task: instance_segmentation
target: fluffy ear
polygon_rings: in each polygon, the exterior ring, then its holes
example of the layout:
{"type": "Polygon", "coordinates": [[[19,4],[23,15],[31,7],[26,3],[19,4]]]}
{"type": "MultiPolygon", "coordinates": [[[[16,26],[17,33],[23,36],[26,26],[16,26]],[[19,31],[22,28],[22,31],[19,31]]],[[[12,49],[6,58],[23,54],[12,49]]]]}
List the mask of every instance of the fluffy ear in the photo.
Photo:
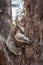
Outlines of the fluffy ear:
{"type": "Polygon", "coordinates": [[[15,21],[12,22],[12,27],[15,28],[17,24],[17,22],[15,21]]]}
{"type": "Polygon", "coordinates": [[[13,21],[12,23],[15,27],[16,25],[16,21],[13,21]]]}

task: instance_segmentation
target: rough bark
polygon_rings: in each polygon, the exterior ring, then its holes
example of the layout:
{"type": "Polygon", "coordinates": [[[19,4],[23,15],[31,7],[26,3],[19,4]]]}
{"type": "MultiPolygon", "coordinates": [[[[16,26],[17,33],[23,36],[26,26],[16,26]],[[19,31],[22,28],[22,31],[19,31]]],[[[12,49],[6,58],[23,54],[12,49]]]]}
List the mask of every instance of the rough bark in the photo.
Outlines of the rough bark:
{"type": "Polygon", "coordinates": [[[0,32],[6,39],[7,37],[8,36],[11,25],[11,7],[10,0],[0,0],[0,32]]]}
{"type": "MultiPolygon", "coordinates": [[[[43,0],[25,0],[24,4],[25,10],[26,20],[27,24],[26,22],[25,33],[25,35],[29,37],[31,39],[33,39],[33,43],[31,44],[35,44],[38,45],[36,44],[40,45],[41,49],[40,48],[41,52],[39,58],[40,59],[39,62],[37,58],[36,62],[31,63],[33,62],[29,63],[32,65],[36,65],[34,64],[39,65],[43,65],[43,53],[42,49],[43,45],[43,6],[42,2],[43,4],[43,0]],[[42,61],[42,62],[41,63],[41,61],[42,61]]],[[[37,55],[37,54],[36,53],[36,55],[37,55]]],[[[35,56],[35,58],[36,58],[36,57],[35,56]]]]}
{"type": "Polygon", "coordinates": [[[27,21],[26,26],[25,32],[26,30],[25,34],[29,37],[33,38],[36,44],[38,41],[38,43],[42,42],[41,43],[43,42],[43,33],[42,35],[43,31],[43,3],[42,5],[43,1],[43,0],[35,0],[37,1],[33,0],[25,0],[24,7],[25,5],[25,10],[26,14],[25,12],[26,16],[26,23],[27,21]]]}

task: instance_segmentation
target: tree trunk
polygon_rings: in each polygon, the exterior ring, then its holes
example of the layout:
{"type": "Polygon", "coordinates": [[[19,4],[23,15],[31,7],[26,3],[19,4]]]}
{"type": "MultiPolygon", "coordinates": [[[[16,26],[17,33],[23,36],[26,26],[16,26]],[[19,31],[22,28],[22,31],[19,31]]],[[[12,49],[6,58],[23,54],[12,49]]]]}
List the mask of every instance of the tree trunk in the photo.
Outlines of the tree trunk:
{"type": "Polygon", "coordinates": [[[34,39],[35,43],[43,43],[43,33],[42,35],[43,31],[43,3],[42,5],[43,1],[43,0],[35,0],[37,1],[33,0],[25,0],[24,4],[25,8],[26,16],[26,24],[25,31],[25,35],[34,39]]]}
{"type": "Polygon", "coordinates": [[[0,13],[0,32],[6,39],[8,35],[11,27],[11,18],[12,20],[11,15],[11,1],[9,0],[0,0],[0,10],[2,10],[0,13]]]}
{"type": "MultiPolygon", "coordinates": [[[[38,64],[38,58],[36,61],[37,61],[35,64],[34,64],[34,63],[30,65],[35,65],[36,64],[37,65],[43,65],[43,50],[42,52],[43,48],[42,50],[43,44],[43,0],[25,0],[24,4],[25,10],[26,14],[25,12],[26,18],[26,22],[25,31],[25,35],[31,39],[33,39],[33,43],[32,44],[38,45],[42,48],[40,49],[41,51],[39,58],[40,59],[38,64]],[[42,61],[42,62],[41,63],[41,61],[42,61]]],[[[35,56],[35,58],[36,58],[36,57],[35,56]]],[[[32,63],[32,62],[31,61],[31,63],[32,63]]]]}

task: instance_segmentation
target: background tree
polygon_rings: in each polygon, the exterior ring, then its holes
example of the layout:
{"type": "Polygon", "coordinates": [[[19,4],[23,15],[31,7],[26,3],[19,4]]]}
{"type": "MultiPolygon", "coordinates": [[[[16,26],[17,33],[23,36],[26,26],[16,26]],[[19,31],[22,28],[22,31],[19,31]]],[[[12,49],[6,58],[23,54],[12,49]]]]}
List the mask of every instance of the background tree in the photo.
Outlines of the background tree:
{"type": "Polygon", "coordinates": [[[10,29],[11,23],[11,18],[12,20],[11,15],[11,1],[9,0],[4,1],[6,0],[0,0],[0,32],[6,39],[7,37],[10,29]]]}

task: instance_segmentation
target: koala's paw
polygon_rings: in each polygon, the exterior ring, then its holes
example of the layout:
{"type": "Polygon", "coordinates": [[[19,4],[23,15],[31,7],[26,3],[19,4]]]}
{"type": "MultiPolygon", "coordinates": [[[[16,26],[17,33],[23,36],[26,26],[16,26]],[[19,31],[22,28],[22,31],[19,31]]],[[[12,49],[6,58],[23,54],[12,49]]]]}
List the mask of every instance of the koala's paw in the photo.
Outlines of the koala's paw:
{"type": "Polygon", "coordinates": [[[19,55],[22,55],[22,51],[19,47],[18,51],[19,55]]]}

